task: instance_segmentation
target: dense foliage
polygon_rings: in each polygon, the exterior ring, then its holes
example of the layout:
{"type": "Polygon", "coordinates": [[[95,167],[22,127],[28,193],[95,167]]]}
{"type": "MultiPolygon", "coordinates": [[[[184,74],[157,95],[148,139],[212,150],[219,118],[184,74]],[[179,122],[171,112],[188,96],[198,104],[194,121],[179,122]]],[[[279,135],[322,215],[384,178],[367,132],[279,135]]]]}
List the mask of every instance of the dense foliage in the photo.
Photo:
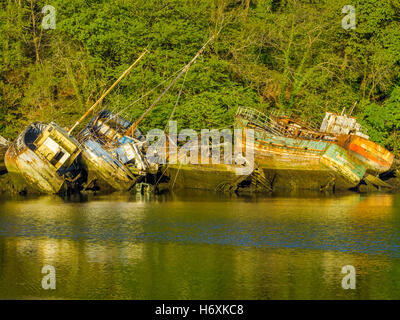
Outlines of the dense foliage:
{"type": "Polygon", "coordinates": [[[168,81],[157,87],[164,80],[170,78],[189,61],[210,36],[221,30],[218,36],[184,78],[180,80],[145,121],[143,126],[164,128],[176,103],[181,87],[182,91],[173,116],[181,127],[202,128],[220,128],[231,125],[238,106],[243,105],[264,110],[275,108],[294,111],[311,120],[320,122],[327,110],[339,112],[345,107],[349,109],[357,102],[354,113],[368,129],[372,139],[397,152],[400,148],[399,136],[400,116],[400,0],[303,0],[97,0],[54,0],[50,2],[29,0],[0,0],[0,61],[0,134],[12,140],[27,123],[34,121],[55,121],[65,126],[71,126],[78,118],[147,47],[151,51],[105,100],[102,107],[120,111],[129,119],[136,119],[162,91],[168,81]],[[342,29],[342,7],[350,2],[356,9],[356,29],[342,29]],[[44,30],[40,24],[45,14],[40,11],[48,3],[56,8],[56,30],[44,30]]]}

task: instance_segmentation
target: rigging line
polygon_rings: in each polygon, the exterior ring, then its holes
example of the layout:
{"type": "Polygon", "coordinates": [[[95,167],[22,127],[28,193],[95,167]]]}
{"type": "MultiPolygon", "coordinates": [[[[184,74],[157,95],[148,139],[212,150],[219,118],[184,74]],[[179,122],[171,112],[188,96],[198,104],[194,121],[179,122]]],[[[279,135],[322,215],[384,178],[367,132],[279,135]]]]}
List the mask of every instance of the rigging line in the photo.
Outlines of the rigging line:
{"type": "MultiPolygon", "coordinates": [[[[115,113],[116,115],[121,116],[122,112],[126,111],[128,108],[134,105],[144,98],[149,95],[159,87],[165,83],[167,81],[174,77],[181,72],[184,68],[183,66],[182,68],[177,71],[169,77],[164,80],[161,82],[156,86],[147,92],[139,98],[130,104],[120,110],[119,112],[115,113]]],[[[133,118],[133,116],[130,117],[133,118]]],[[[128,119],[130,120],[132,119],[128,119]]],[[[129,121],[131,122],[133,121],[129,121]]]]}
{"type": "Polygon", "coordinates": [[[208,39],[208,40],[196,54],[189,63],[185,65],[183,69],[173,81],[167,86],[162,93],[151,105],[132,125],[126,132],[126,135],[132,134],[133,136],[133,133],[137,128],[142,121],[154,108],[162,98],[174,85],[181,76],[188,71],[189,68],[194,64],[196,60],[204,51],[208,44],[209,43],[215,39],[215,35],[208,39]]]}
{"type": "Polygon", "coordinates": [[[133,64],[129,66],[129,68],[125,70],[117,80],[108,88],[95,103],[95,104],[91,106],[79,120],[73,125],[71,129],[69,129],[68,134],[71,135],[72,131],[79,125],[80,125],[85,118],[94,110],[96,106],[102,102],[107,95],[111,92],[114,87],[118,85],[118,84],[131,70],[144,56],[144,55],[148,53],[148,49],[145,49],[142,53],[136,60],[133,64]]]}
{"type": "MultiPolygon", "coordinates": [[[[116,114],[120,116],[123,111],[132,106],[147,96],[157,88],[175,75],[179,73],[179,74],[163,93],[161,95],[153,104],[156,104],[161,98],[181,75],[182,73],[186,73],[188,70],[190,66],[203,51],[208,44],[210,42],[218,36],[224,27],[224,25],[221,25],[221,26],[217,33],[212,36],[203,46],[193,59],[186,65],[173,75],[166,79],[154,88],[138,99],[131,104],[120,110],[121,111],[116,114]]],[[[150,110],[152,109],[153,105],[128,129],[128,131],[127,132],[134,129],[150,110]]]]}
{"type": "MultiPolygon", "coordinates": [[[[165,174],[169,166],[169,162],[166,166],[166,167],[164,171],[156,183],[156,187],[157,186],[162,178],[165,174]]],[[[173,142],[170,137],[170,135],[167,135],[167,137],[169,141],[169,143],[173,143],[173,142]]],[[[165,152],[168,152],[169,151],[169,147],[166,147],[165,150],[165,152]]],[[[176,145],[175,145],[176,147],[178,146],[176,145]]],[[[177,155],[178,157],[178,154],[177,155]]]]}
{"type": "Polygon", "coordinates": [[[157,187],[162,178],[165,174],[169,166],[169,164],[167,164],[162,174],[158,180],[155,185],[157,186],[155,187],[157,187]]]}
{"type": "MultiPolygon", "coordinates": [[[[121,111],[117,113],[117,115],[121,115],[121,113],[141,100],[148,95],[165,82],[170,79],[174,76],[179,73],[178,78],[182,73],[183,72],[187,72],[190,66],[202,52],[208,44],[210,42],[214,39],[219,36],[219,35],[225,26],[223,25],[224,19],[222,19],[221,26],[217,32],[205,43],[201,49],[188,65],[186,65],[174,74],[168,78],[163,81],[158,85],[154,88],[138,99],[131,104],[120,110],[121,111]]],[[[163,92],[163,93],[156,101],[161,98],[161,97],[169,88],[173,83],[163,92]]],[[[147,112],[147,110],[144,115],[143,114],[141,118],[145,118],[144,117],[147,112]]],[[[130,129],[134,129],[131,127],[134,127],[136,123],[129,128],[130,129]]],[[[139,122],[141,121],[137,121],[137,123],[139,122]]]]}
{"type": "Polygon", "coordinates": [[[171,188],[171,190],[173,190],[176,180],[182,165],[182,162],[180,162],[180,165],[177,171],[177,174],[175,176],[174,182],[171,188]]]}
{"type": "Polygon", "coordinates": [[[178,105],[178,103],[180,99],[186,79],[188,72],[186,72],[181,86],[180,89],[176,102],[168,120],[165,127],[164,131],[166,131],[168,127],[168,125],[172,118],[175,112],[178,105]]]}
{"type": "MultiPolygon", "coordinates": [[[[182,68],[161,82],[156,86],[147,92],[142,96],[127,106],[123,108],[119,111],[115,113],[113,112],[116,116],[122,116],[122,112],[123,112],[127,109],[135,104],[147,96],[154,91],[163,84],[167,81],[174,77],[177,74],[181,72],[184,68],[185,67],[182,68]]],[[[111,119],[107,119],[104,123],[108,123],[111,119]]],[[[104,111],[109,108],[104,107],[102,110],[103,111],[104,111]]],[[[126,119],[128,120],[132,123],[131,119],[126,119]]],[[[116,107],[112,108],[115,109],[115,108],[116,107]]]]}

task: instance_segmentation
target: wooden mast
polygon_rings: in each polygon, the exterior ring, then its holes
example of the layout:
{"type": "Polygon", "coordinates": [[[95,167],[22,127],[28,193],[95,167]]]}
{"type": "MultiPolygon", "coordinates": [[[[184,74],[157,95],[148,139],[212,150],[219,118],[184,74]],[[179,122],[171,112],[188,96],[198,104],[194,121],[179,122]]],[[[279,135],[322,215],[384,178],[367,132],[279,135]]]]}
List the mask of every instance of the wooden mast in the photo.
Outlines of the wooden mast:
{"type": "Polygon", "coordinates": [[[203,46],[197,53],[193,58],[182,70],[178,75],[168,86],[162,93],[152,104],[136,122],[132,124],[132,126],[126,131],[125,135],[128,136],[133,136],[134,132],[143,119],[147,116],[161,99],[176,82],[183,74],[187,72],[190,67],[195,61],[203,52],[206,47],[215,37],[216,36],[212,36],[203,46]]]}
{"type": "Polygon", "coordinates": [[[114,83],[96,102],[93,106],[88,109],[87,111],[75,124],[68,132],[68,134],[71,134],[74,129],[84,120],[99,103],[103,100],[118,83],[126,76],[129,72],[143,57],[148,51],[147,48],[130,67],[124,71],[124,72],[114,83]]]}

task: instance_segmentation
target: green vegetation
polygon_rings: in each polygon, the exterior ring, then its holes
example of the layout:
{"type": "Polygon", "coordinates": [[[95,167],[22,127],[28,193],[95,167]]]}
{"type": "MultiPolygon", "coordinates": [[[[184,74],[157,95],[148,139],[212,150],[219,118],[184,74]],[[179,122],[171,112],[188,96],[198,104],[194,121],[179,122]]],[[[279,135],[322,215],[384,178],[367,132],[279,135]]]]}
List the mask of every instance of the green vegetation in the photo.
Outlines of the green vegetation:
{"type": "Polygon", "coordinates": [[[211,35],[223,28],[218,37],[207,49],[201,58],[164,98],[143,124],[145,128],[155,127],[164,128],[174,107],[183,81],[182,93],[174,116],[180,126],[196,129],[208,127],[220,128],[231,125],[237,107],[243,105],[264,111],[273,108],[296,112],[307,119],[320,122],[327,110],[339,112],[345,107],[349,109],[358,101],[354,113],[368,129],[372,139],[399,153],[400,147],[399,137],[400,117],[400,0],[350,0],[357,11],[357,29],[343,30],[341,23],[343,17],[342,8],[349,0],[186,0],[99,0],[54,0],[50,2],[29,0],[0,0],[0,61],[0,134],[12,140],[28,122],[56,120],[62,126],[71,126],[78,118],[147,47],[151,51],[105,100],[102,107],[120,111],[131,120],[138,118],[168,83],[158,87],[138,102],[132,103],[175,73],[187,63],[211,35]],[[56,7],[56,30],[43,30],[41,24],[44,14],[40,12],[46,3],[56,7]]]}

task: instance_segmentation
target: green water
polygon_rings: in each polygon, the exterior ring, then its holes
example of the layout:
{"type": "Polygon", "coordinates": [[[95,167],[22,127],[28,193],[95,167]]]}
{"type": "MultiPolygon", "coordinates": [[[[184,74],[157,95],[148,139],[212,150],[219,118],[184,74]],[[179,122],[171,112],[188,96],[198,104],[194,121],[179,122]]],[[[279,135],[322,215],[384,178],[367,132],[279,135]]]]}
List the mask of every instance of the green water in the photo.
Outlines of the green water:
{"type": "Polygon", "coordinates": [[[400,195],[364,195],[352,194],[332,196],[312,195],[277,197],[259,197],[245,198],[221,196],[195,192],[185,194],[173,194],[156,197],[115,196],[63,199],[52,197],[5,199],[0,200],[0,298],[7,299],[286,299],[400,299],[400,195]],[[43,290],[41,283],[43,275],[41,271],[44,265],[53,265],[56,271],[56,290],[43,290]],[[357,273],[355,290],[344,290],[341,285],[343,275],[340,270],[346,265],[353,265],[357,273]]]}

